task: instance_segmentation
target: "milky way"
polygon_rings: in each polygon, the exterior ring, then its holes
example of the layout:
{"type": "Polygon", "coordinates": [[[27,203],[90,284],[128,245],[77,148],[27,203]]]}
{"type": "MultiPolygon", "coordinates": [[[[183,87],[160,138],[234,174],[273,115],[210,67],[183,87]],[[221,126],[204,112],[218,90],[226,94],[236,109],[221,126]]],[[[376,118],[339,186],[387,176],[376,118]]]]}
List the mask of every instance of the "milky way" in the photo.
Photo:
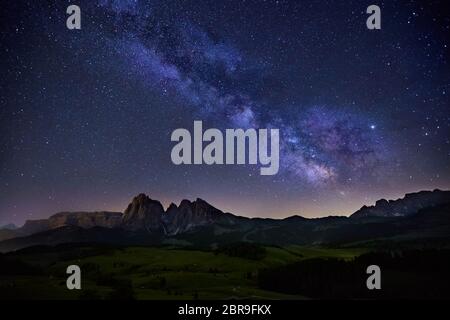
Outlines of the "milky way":
{"type": "Polygon", "coordinates": [[[144,192],[166,204],[186,198],[202,197],[221,209],[244,215],[282,217],[293,214],[312,216],[347,214],[382,197],[391,198],[422,189],[450,188],[449,98],[448,36],[450,21],[441,3],[425,4],[418,2],[381,3],[383,20],[382,30],[369,31],[365,26],[367,1],[350,1],[345,4],[331,1],[101,1],[78,2],[82,12],[82,30],[68,30],[65,26],[65,4],[42,5],[9,1],[5,4],[2,34],[1,129],[0,222],[22,223],[25,219],[45,217],[59,210],[122,210],[134,194],[144,192]],[[191,129],[194,120],[203,120],[207,126],[219,128],[280,128],[280,173],[271,177],[260,177],[255,166],[174,166],[170,160],[170,132],[181,127],[191,129]]]}

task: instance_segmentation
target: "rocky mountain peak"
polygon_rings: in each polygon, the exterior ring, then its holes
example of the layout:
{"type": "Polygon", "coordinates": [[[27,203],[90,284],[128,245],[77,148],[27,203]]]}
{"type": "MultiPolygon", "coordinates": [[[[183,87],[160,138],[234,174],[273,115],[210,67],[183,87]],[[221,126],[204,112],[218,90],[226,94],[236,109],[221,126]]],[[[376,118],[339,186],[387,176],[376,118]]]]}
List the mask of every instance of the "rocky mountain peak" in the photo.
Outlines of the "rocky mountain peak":
{"type": "Polygon", "coordinates": [[[122,225],[125,229],[130,230],[138,230],[145,229],[149,231],[155,231],[161,229],[162,216],[164,212],[164,208],[160,202],[152,199],[145,194],[142,193],[135,197],[125,210],[122,221],[122,225]]]}
{"type": "Polygon", "coordinates": [[[178,209],[177,205],[172,202],[168,207],[166,211],[166,213],[170,212],[170,211],[178,209]]]}
{"type": "Polygon", "coordinates": [[[188,231],[196,227],[211,224],[219,220],[224,215],[223,212],[217,209],[205,201],[199,198],[192,202],[183,198],[178,207],[173,204],[169,206],[163,218],[164,226],[164,230],[166,234],[176,234],[188,231]]]}
{"type": "Polygon", "coordinates": [[[364,206],[353,214],[351,217],[355,218],[368,217],[401,217],[413,215],[423,208],[439,206],[445,204],[450,203],[450,191],[443,191],[436,189],[432,191],[421,191],[419,192],[406,194],[404,198],[393,200],[387,200],[383,199],[376,201],[375,206],[364,206]]]}
{"type": "Polygon", "coordinates": [[[192,202],[183,198],[178,207],[174,202],[170,204],[165,212],[162,205],[158,200],[153,200],[145,194],[138,194],[128,206],[123,215],[122,226],[125,229],[134,231],[145,230],[152,232],[162,232],[166,234],[176,234],[180,232],[184,232],[196,227],[213,223],[223,215],[221,211],[215,208],[205,201],[199,198],[192,202]]]}
{"type": "Polygon", "coordinates": [[[164,211],[162,204],[158,201],[152,199],[145,194],[142,193],[134,197],[132,201],[128,206],[124,213],[126,215],[132,215],[134,214],[148,212],[150,208],[151,209],[155,209],[159,210],[164,211]]]}
{"type": "Polygon", "coordinates": [[[180,209],[186,208],[190,208],[192,206],[192,202],[186,199],[184,199],[179,203],[181,204],[177,207],[180,209]]]}

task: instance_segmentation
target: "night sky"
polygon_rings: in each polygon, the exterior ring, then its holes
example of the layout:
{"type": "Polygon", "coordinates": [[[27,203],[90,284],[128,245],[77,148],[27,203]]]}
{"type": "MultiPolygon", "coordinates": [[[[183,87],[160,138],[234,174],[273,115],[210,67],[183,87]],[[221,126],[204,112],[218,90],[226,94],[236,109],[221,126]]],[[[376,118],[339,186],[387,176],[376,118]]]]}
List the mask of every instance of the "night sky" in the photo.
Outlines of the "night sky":
{"type": "Polygon", "coordinates": [[[143,192],[167,205],[184,199],[202,198],[222,210],[245,216],[282,217],[297,214],[309,217],[350,214],[365,204],[370,205],[380,198],[392,199],[423,189],[450,189],[450,70],[449,65],[450,15],[444,1],[221,1],[214,0],[176,1],[103,0],[97,1],[7,1],[1,3],[0,158],[0,224],[13,222],[20,225],[27,219],[45,218],[58,211],[123,210],[134,195],[143,192]],[[280,172],[275,176],[261,176],[257,165],[174,165],[171,161],[171,132],[178,128],[193,129],[193,120],[202,120],[204,128],[280,128],[280,172]],[[66,8],[71,2],[81,7],[82,30],[68,30],[66,8]],[[382,30],[368,30],[366,9],[371,3],[381,6],[382,30]]]}

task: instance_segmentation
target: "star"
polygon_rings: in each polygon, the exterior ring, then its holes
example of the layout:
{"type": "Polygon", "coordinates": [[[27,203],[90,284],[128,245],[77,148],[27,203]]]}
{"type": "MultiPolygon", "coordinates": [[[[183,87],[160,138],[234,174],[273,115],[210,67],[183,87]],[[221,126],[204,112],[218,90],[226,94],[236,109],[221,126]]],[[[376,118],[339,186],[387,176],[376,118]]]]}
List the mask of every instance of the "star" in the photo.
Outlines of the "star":
{"type": "Polygon", "coordinates": [[[419,189],[450,188],[448,95],[449,63],[447,38],[448,22],[443,19],[439,2],[430,2],[424,11],[417,2],[395,2],[383,9],[384,17],[396,17],[377,39],[365,28],[366,12],[352,3],[346,3],[331,11],[328,2],[313,1],[306,6],[298,1],[281,1],[277,7],[262,5],[260,0],[248,0],[238,5],[213,6],[198,0],[193,7],[190,1],[81,1],[82,32],[72,32],[65,27],[65,9],[59,5],[42,6],[35,2],[6,0],[1,9],[11,13],[5,18],[0,59],[5,64],[0,101],[0,181],[0,224],[12,222],[22,223],[30,211],[37,219],[55,212],[69,210],[116,209],[127,205],[128,197],[142,192],[171,201],[194,197],[216,200],[230,211],[253,216],[282,217],[301,212],[312,217],[333,214],[346,214],[379,197],[389,198],[419,189]],[[280,128],[280,171],[273,179],[265,180],[251,166],[174,166],[170,160],[170,135],[176,128],[189,128],[195,120],[202,120],[210,129],[280,128]],[[422,177],[432,177],[438,171],[441,175],[432,182],[422,177]],[[346,202],[335,197],[345,190],[346,202]],[[337,30],[352,30],[350,36],[337,30]],[[30,199],[19,204],[17,199],[30,199]],[[24,12],[31,16],[24,20],[24,12]]]}

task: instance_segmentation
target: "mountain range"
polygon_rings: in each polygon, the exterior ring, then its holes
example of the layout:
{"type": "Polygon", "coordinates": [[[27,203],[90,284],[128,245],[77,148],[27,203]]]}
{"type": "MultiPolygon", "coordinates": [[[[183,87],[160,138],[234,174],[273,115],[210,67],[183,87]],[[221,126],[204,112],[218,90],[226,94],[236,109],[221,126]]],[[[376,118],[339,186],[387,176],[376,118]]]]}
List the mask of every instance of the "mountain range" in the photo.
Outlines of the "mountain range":
{"type": "Polygon", "coordinates": [[[0,226],[0,230],[12,230],[17,229],[17,226],[16,225],[11,223],[12,224],[8,224],[0,226]]]}
{"type": "Polygon", "coordinates": [[[275,245],[298,244],[345,245],[378,241],[414,241],[428,239],[450,240],[450,191],[437,190],[431,191],[423,191],[407,194],[402,199],[390,200],[381,199],[372,206],[364,206],[349,217],[337,216],[309,219],[299,216],[293,216],[283,219],[246,218],[221,211],[198,197],[195,201],[183,200],[178,206],[172,202],[165,211],[161,203],[142,193],[134,197],[124,212],[62,212],[54,214],[47,219],[29,220],[20,228],[12,228],[0,229],[0,251],[4,252],[37,245],[49,245],[85,242],[125,245],[147,245],[164,244],[188,246],[213,246],[223,243],[239,241],[255,242],[275,245]]]}

